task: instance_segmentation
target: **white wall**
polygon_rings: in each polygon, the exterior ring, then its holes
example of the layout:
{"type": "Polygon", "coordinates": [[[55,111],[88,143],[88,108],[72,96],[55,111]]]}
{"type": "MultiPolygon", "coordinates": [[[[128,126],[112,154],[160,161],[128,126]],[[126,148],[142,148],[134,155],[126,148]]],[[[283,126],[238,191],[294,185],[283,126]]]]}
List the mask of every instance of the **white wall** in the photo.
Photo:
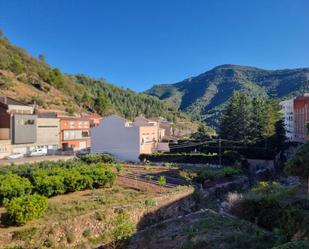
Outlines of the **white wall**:
{"type": "Polygon", "coordinates": [[[99,126],[91,128],[91,153],[102,153],[106,152],[112,154],[117,160],[122,161],[139,161],[139,146],[140,148],[139,128],[134,126],[126,126],[126,120],[117,116],[113,115],[101,119],[99,126]]]}
{"type": "Polygon", "coordinates": [[[281,110],[283,114],[284,118],[284,122],[286,131],[286,135],[289,141],[293,141],[295,137],[294,130],[294,99],[289,99],[291,100],[287,100],[280,102],[280,103],[282,110],[281,110]]]}

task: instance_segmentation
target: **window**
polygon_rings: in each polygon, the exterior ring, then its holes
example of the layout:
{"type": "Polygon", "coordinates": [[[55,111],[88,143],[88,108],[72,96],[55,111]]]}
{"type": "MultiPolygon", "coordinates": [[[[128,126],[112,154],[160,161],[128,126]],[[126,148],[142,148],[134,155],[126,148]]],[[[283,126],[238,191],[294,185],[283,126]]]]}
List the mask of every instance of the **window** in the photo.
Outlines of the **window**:
{"type": "Polygon", "coordinates": [[[82,137],[89,137],[89,135],[88,131],[82,131],[82,137]]]}
{"type": "Polygon", "coordinates": [[[70,128],[74,128],[74,121],[70,121],[70,128]]]}
{"type": "Polygon", "coordinates": [[[82,121],[79,121],[78,123],[78,127],[81,128],[82,128],[82,121]]]}
{"type": "Polygon", "coordinates": [[[85,128],[89,127],[89,122],[87,121],[84,122],[84,126],[85,128]]]}

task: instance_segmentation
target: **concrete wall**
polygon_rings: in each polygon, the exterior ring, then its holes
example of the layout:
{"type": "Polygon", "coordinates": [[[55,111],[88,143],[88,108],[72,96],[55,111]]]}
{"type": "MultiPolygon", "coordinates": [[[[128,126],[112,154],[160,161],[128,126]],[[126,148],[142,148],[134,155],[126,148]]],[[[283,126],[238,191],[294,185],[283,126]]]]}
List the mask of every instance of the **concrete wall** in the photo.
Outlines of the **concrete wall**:
{"type": "Polygon", "coordinates": [[[106,152],[111,154],[121,161],[139,161],[138,157],[140,153],[139,149],[140,143],[139,128],[135,126],[127,126],[126,120],[114,115],[107,117],[103,118],[98,126],[91,129],[91,144],[92,142],[91,151],[93,153],[101,153],[106,152]]]}
{"type": "Polygon", "coordinates": [[[12,119],[13,126],[12,133],[12,143],[15,144],[20,144],[35,143],[37,139],[37,116],[35,115],[27,115],[15,114],[12,119]]]}
{"type": "Polygon", "coordinates": [[[60,141],[59,134],[60,136],[59,119],[57,118],[38,118],[37,121],[37,140],[35,145],[38,146],[44,146],[48,149],[56,149],[60,147],[60,141]]]}

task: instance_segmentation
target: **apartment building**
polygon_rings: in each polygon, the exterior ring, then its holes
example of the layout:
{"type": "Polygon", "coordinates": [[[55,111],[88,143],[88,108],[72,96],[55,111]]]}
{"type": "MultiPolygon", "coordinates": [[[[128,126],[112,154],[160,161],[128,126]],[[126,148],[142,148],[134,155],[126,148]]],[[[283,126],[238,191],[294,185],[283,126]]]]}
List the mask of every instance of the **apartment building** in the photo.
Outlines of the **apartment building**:
{"type": "Polygon", "coordinates": [[[101,119],[100,125],[91,129],[91,140],[92,142],[91,153],[101,153],[105,152],[113,155],[120,161],[139,161],[139,154],[149,154],[160,151],[168,151],[168,144],[161,142],[162,135],[164,135],[157,122],[147,120],[147,119],[141,116],[137,117],[132,123],[116,115],[112,115],[101,119]]]}
{"type": "Polygon", "coordinates": [[[19,152],[25,154],[30,152],[33,148],[35,143],[37,139],[37,116],[34,112],[34,107],[22,103],[11,98],[4,96],[0,96],[0,138],[2,141],[5,140],[7,145],[10,140],[11,146],[6,146],[7,150],[12,150],[6,153],[15,153],[19,152]]]}
{"type": "Polygon", "coordinates": [[[281,112],[283,113],[284,122],[286,131],[286,136],[289,141],[294,141],[295,136],[294,131],[294,99],[288,99],[290,100],[281,101],[280,104],[281,108],[281,112]]]}
{"type": "Polygon", "coordinates": [[[65,116],[67,117],[59,117],[60,121],[60,145],[63,150],[69,150],[73,149],[75,151],[81,150],[82,149],[89,148],[91,144],[90,139],[90,121],[89,117],[69,117],[65,116]]]}
{"type": "Polygon", "coordinates": [[[309,94],[304,94],[303,96],[299,96],[295,98],[293,102],[294,108],[294,141],[302,143],[306,141],[308,137],[308,129],[307,125],[309,121],[309,94]]]}

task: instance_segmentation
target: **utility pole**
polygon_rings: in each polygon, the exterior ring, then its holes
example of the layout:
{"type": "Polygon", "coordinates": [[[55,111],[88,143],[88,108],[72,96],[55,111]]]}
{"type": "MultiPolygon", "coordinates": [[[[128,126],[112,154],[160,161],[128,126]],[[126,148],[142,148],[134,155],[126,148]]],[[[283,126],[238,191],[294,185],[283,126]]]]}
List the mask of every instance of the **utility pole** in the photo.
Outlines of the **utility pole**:
{"type": "Polygon", "coordinates": [[[219,138],[219,165],[221,168],[222,164],[221,150],[221,141],[222,143],[220,136],[219,138]]]}

